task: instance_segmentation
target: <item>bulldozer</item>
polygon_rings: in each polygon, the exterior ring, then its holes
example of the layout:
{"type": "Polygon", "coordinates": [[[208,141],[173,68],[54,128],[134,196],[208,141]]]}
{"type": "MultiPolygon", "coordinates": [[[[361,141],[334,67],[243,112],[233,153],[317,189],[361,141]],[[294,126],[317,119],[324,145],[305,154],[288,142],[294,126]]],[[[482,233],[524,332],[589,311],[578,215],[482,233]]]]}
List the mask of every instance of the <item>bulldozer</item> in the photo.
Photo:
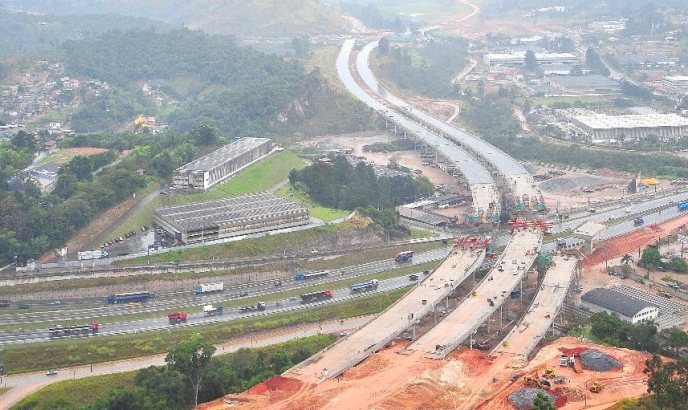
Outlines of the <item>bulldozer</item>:
{"type": "Polygon", "coordinates": [[[593,381],[593,382],[589,389],[591,392],[596,393],[601,392],[604,386],[604,384],[598,381],[593,381]]]}
{"type": "Polygon", "coordinates": [[[551,368],[547,368],[542,376],[542,377],[550,379],[555,377],[556,375],[555,371],[551,368]]]}

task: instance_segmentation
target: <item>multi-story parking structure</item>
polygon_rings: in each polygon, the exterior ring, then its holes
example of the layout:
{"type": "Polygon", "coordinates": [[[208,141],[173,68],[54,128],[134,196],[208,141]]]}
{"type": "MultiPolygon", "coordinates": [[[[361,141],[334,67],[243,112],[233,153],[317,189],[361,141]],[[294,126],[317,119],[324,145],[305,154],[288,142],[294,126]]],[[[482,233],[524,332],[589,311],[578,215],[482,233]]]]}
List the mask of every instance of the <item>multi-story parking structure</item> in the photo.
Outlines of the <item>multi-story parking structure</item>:
{"type": "Polygon", "coordinates": [[[187,190],[205,190],[216,184],[225,180],[247,166],[261,159],[270,153],[272,148],[271,140],[264,138],[243,138],[233,143],[225,146],[207,155],[197,159],[175,170],[173,174],[172,188],[187,190]]]}
{"type": "MultiPolygon", "coordinates": [[[[535,188],[532,176],[523,165],[499,149],[479,138],[456,128],[415,108],[387,92],[377,81],[368,65],[369,54],[379,43],[373,42],[363,47],[357,58],[357,69],[361,77],[368,87],[390,103],[400,108],[402,113],[420,121],[473,156],[483,165],[492,171],[496,181],[498,190],[505,195],[505,204],[510,212],[522,213],[529,211],[545,211],[546,207],[541,193],[535,188]]],[[[481,222],[482,216],[478,213],[473,213],[469,218],[469,222],[481,222]]]]}
{"type": "Polygon", "coordinates": [[[269,192],[265,192],[217,200],[192,203],[161,208],[154,211],[154,223],[184,244],[211,241],[250,234],[305,225],[310,222],[309,213],[306,208],[269,192]]]}

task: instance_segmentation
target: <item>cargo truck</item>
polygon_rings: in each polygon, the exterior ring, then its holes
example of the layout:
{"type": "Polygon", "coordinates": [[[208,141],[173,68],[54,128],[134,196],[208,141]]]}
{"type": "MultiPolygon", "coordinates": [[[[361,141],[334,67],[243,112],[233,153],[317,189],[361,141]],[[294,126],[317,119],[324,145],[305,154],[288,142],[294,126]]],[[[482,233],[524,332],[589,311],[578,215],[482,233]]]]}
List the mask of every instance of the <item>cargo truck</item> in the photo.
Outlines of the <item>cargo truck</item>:
{"type": "Polygon", "coordinates": [[[300,295],[301,303],[309,303],[321,300],[328,299],[332,298],[333,294],[331,290],[324,290],[303,294],[300,295]]]}
{"type": "Polygon", "coordinates": [[[196,294],[203,294],[215,292],[222,292],[224,288],[224,286],[222,282],[217,283],[203,284],[202,284],[197,287],[195,291],[196,294]]]}
{"type": "Polygon", "coordinates": [[[349,286],[350,290],[352,293],[365,291],[370,290],[377,289],[378,285],[378,280],[376,279],[372,279],[372,280],[364,282],[353,284],[349,286]]]}
{"type": "Polygon", "coordinates": [[[241,312],[262,311],[266,309],[266,303],[264,302],[260,302],[255,305],[251,305],[242,307],[239,308],[239,312],[241,312]]]}
{"type": "Polygon", "coordinates": [[[303,280],[316,279],[326,277],[329,273],[329,271],[323,270],[319,270],[321,271],[309,272],[300,272],[296,275],[295,276],[295,280],[303,280]]]}
{"type": "Polygon", "coordinates": [[[95,251],[90,251],[78,252],[78,260],[84,260],[101,259],[106,258],[109,256],[108,252],[107,252],[103,250],[93,250],[95,251]]]}
{"type": "Polygon", "coordinates": [[[203,306],[203,311],[206,316],[212,316],[218,314],[222,314],[223,312],[223,307],[220,305],[216,307],[212,305],[207,305],[203,306]]]}
{"type": "Polygon", "coordinates": [[[49,336],[53,337],[66,335],[83,334],[97,333],[99,329],[99,324],[97,321],[93,321],[90,325],[73,325],[67,326],[57,325],[49,328],[49,336]]]}
{"type": "Polygon", "coordinates": [[[187,321],[187,313],[185,312],[178,312],[174,313],[168,314],[168,319],[171,324],[173,324],[187,321]]]}

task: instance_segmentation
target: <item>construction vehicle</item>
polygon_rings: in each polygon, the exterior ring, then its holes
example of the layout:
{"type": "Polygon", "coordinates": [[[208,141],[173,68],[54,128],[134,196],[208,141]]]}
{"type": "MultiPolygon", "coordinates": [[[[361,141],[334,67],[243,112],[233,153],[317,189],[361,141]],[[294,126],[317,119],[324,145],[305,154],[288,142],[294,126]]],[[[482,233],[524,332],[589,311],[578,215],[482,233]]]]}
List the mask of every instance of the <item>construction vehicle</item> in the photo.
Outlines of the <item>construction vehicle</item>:
{"type": "Polygon", "coordinates": [[[555,384],[562,384],[565,382],[566,378],[563,376],[557,376],[553,378],[552,381],[555,384]]]}
{"type": "Polygon", "coordinates": [[[673,296],[670,294],[665,290],[659,289],[657,292],[659,295],[667,298],[671,298],[673,296]]]}
{"type": "Polygon", "coordinates": [[[565,355],[562,355],[560,358],[559,365],[562,367],[567,367],[570,365],[569,362],[569,357],[565,355]]]}
{"type": "Polygon", "coordinates": [[[300,295],[301,303],[309,303],[321,300],[328,299],[332,298],[333,294],[332,290],[324,290],[302,294],[300,295]]]}
{"type": "Polygon", "coordinates": [[[295,280],[305,280],[322,278],[328,275],[330,271],[323,270],[319,270],[321,271],[309,272],[300,272],[296,275],[295,276],[295,280]]]}
{"type": "Polygon", "coordinates": [[[589,390],[594,393],[598,393],[602,391],[604,386],[604,384],[598,381],[593,381],[593,382],[590,387],[589,390]]]}
{"type": "Polygon", "coordinates": [[[395,262],[408,262],[412,261],[414,253],[413,251],[404,251],[396,254],[395,258],[395,262]]]}
{"type": "Polygon", "coordinates": [[[66,335],[81,334],[97,333],[99,329],[99,324],[97,321],[93,321],[90,325],[73,325],[67,326],[57,325],[49,328],[49,336],[54,337],[66,335]]]}
{"type": "Polygon", "coordinates": [[[551,387],[551,383],[546,379],[542,378],[537,378],[530,376],[524,376],[524,383],[527,385],[531,386],[535,386],[539,388],[543,388],[543,389],[551,387]]]}
{"type": "Polygon", "coordinates": [[[261,311],[262,311],[266,309],[266,303],[264,302],[259,302],[255,305],[251,305],[242,307],[239,308],[239,312],[261,311]]]}
{"type": "Polygon", "coordinates": [[[550,379],[556,377],[556,374],[554,370],[555,369],[549,368],[547,369],[546,369],[542,376],[542,377],[550,379]]]}
{"type": "Polygon", "coordinates": [[[204,315],[208,316],[212,316],[218,314],[222,314],[223,312],[223,307],[220,305],[216,307],[212,305],[204,305],[203,308],[204,315]]]}
{"type": "Polygon", "coordinates": [[[376,279],[372,279],[372,280],[364,282],[353,284],[349,286],[350,290],[352,293],[365,291],[370,290],[377,289],[378,285],[378,280],[376,279]]]}
{"type": "Polygon", "coordinates": [[[168,315],[168,319],[170,324],[173,324],[187,321],[187,313],[185,312],[177,312],[169,314],[168,315]]]}
{"type": "Polygon", "coordinates": [[[215,292],[222,292],[224,288],[224,286],[222,282],[217,282],[219,283],[203,284],[199,285],[195,290],[195,294],[203,294],[215,292]]]}

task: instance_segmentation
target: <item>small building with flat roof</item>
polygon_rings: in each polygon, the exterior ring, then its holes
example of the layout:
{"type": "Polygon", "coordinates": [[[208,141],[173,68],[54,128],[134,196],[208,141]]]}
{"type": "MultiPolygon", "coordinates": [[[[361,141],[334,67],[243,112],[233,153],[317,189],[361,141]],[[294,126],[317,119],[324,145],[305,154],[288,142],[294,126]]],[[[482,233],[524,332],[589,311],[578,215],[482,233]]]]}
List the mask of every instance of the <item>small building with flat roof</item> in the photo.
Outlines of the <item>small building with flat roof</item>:
{"type": "Polygon", "coordinates": [[[592,253],[594,250],[594,245],[599,239],[600,234],[606,229],[605,225],[591,221],[587,221],[581,225],[573,231],[573,237],[581,239],[585,242],[585,247],[586,251],[592,253]]]}

